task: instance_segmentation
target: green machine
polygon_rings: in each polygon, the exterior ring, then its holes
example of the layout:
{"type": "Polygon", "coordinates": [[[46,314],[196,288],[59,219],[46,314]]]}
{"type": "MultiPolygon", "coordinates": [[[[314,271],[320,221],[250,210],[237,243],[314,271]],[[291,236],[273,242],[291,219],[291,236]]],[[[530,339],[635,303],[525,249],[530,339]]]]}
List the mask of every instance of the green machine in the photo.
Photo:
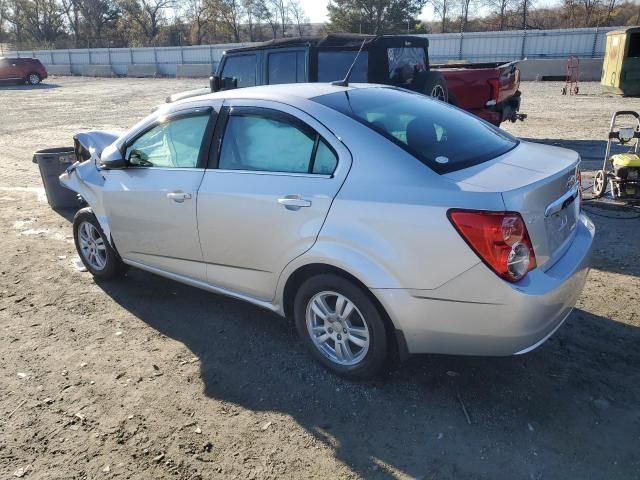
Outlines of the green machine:
{"type": "Polygon", "coordinates": [[[601,84],[614,93],[626,96],[640,96],[640,27],[631,27],[608,32],[606,36],[606,48],[602,72],[601,84]]]}

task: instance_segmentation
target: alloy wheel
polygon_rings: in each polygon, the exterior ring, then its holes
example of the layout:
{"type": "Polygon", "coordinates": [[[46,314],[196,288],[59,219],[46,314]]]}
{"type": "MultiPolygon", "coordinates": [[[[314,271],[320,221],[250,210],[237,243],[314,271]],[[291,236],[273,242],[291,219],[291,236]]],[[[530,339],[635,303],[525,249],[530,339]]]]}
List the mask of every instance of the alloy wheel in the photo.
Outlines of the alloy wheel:
{"type": "Polygon", "coordinates": [[[306,310],[306,321],[307,329],[315,347],[328,359],[334,363],[345,366],[355,365],[362,361],[368,352],[370,344],[370,332],[366,320],[354,303],[345,296],[339,293],[331,291],[323,291],[314,295],[308,302],[306,310]]]}
{"type": "Polygon", "coordinates": [[[107,263],[107,251],[104,241],[97,228],[91,222],[83,221],[78,228],[78,237],[81,253],[85,261],[95,270],[103,270],[107,263]]]}
{"type": "Polygon", "coordinates": [[[40,83],[40,77],[36,74],[31,74],[28,76],[28,80],[29,84],[34,85],[36,85],[40,83]]]}
{"type": "Polygon", "coordinates": [[[446,94],[443,86],[438,84],[435,84],[433,88],[431,93],[431,97],[435,98],[442,101],[446,101],[446,94]]]}

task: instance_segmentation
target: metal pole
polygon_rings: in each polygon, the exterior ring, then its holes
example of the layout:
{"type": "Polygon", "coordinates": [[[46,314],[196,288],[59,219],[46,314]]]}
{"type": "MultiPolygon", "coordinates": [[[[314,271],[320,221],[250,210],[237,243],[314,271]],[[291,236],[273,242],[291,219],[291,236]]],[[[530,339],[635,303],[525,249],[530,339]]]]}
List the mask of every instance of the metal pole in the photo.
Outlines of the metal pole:
{"type": "Polygon", "coordinates": [[[50,62],[51,64],[55,64],[53,52],[54,51],[50,50],[50,62]]]}
{"type": "Polygon", "coordinates": [[[463,46],[463,42],[464,32],[461,31],[460,34],[459,48],[459,52],[458,59],[461,60],[462,60],[463,46]]]}
{"type": "Polygon", "coordinates": [[[184,64],[184,55],[183,48],[184,47],[180,46],[180,54],[181,64],[184,64]]]}
{"type": "Polygon", "coordinates": [[[526,43],[527,31],[525,26],[525,30],[523,30],[522,40],[521,51],[521,60],[524,60],[525,56],[526,43]]]}
{"type": "Polygon", "coordinates": [[[133,64],[133,52],[132,48],[129,48],[130,58],[130,64],[133,64]]]}
{"type": "Polygon", "coordinates": [[[596,49],[597,43],[598,34],[599,30],[599,27],[596,27],[595,29],[593,42],[592,47],[591,58],[595,58],[596,49]]]}

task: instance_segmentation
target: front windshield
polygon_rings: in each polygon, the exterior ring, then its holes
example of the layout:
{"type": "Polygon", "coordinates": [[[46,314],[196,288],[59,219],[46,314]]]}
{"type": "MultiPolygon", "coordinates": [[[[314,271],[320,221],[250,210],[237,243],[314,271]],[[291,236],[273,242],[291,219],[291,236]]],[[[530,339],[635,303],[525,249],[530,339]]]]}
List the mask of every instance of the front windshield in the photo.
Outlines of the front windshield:
{"type": "Polygon", "coordinates": [[[348,115],[383,135],[441,174],[478,164],[506,153],[517,145],[517,140],[505,132],[465,112],[440,101],[404,90],[386,87],[360,88],[316,97],[312,100],[348,115]]]}

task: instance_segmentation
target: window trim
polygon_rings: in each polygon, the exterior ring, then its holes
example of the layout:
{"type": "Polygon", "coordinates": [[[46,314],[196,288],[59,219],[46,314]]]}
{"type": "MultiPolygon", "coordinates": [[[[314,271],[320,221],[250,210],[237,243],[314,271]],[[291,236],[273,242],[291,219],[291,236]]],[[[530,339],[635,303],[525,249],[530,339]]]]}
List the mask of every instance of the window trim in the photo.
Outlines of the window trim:
{"type": "Polygon", "coordinates": [[[223,106],[220,112],[213,139],[211,143],[207,168],[221,172],[287,176],[295,176],[319,178],[333,178],[340,163],[340,157],[330,142],[312,127],[298,117],[286,112],[268,107],[248,106],[223,106]],[[246,115],[253,115],[285,122],[290,124],[314,138],[314,143],[309,162],[308,172],[286,172],[265,170],[219,169],[219,164],[223,141],[227,128],[228,120],[231,115],[239,116],[246,115]],[[320,140],[324,142],[336,158],[336,166],[331,174],[312,173],[320,140]]]}
{"type": "Polygon", "coordinates": [[[138,169],[191,170],[202,169],[206,167],[209,149],[213,138],[214,128],[217,123],[218,114],[214,108],[210,106],[206,106],[186,110],[182,110],[170,113],[164,116],[159,116],[132,137],[126,140],[120,148],[120,153],[127,163],[127,168],[138,169]],[[165,124],[169,122],[197,116],[208,116],[207,124],[205,128],[199,151],[197,163],[194,167],[178,167],[148,166],[130,165],[126,157],[126,153],[127,149],[143,136],[158,126],[165,124]]]}

